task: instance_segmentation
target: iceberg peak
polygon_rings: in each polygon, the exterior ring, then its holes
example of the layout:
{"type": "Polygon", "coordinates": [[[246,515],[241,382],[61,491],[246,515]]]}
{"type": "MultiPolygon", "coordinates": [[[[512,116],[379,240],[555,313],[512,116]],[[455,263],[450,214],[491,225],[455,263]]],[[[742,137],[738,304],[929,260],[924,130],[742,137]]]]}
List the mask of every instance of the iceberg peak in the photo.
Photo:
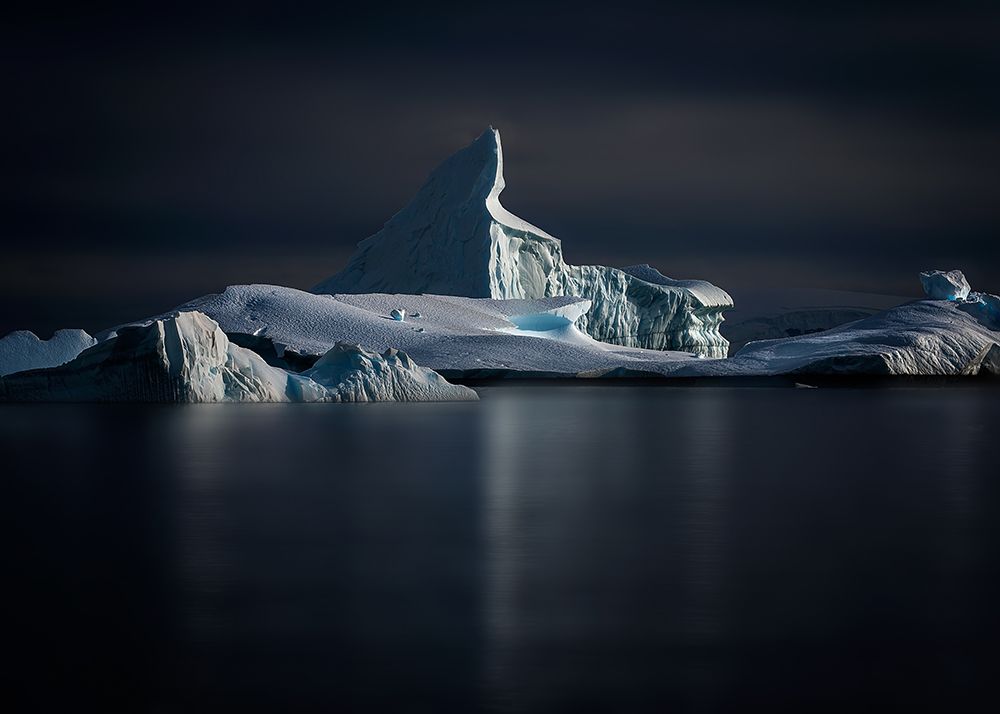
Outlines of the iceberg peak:
{"type": "Polygon", "coordinates": [[[718,330],[723,310],[733,305],[726,292],[704,281],[673,281],[650,268],[640,276],[629,270],[600,266],[575,266],[565,263],[560,240],[508,211],[499,200],[504,187],[502,146],[499,131],[491,126],[470,144],[448,158],[434,170],[413,200],[386,223],[381,231],[361,242],[344,270],[313,288],[316,293],[372,293],[435,294],[500,299],[532,299],[568,295],[590,299],[593,309],[579,320],[579,327],[598,340],[628,346],[696,352],[704,356],[725,357],[729,345],[718,330]]]}

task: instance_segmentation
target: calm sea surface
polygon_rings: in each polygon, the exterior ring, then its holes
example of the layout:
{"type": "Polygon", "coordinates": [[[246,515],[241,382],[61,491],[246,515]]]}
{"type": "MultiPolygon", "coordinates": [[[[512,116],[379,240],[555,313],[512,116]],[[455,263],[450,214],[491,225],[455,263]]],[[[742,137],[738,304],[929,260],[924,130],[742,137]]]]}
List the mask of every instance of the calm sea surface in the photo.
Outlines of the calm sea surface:
{"type": "Polygon", "coordinates": [[[190,406],[0,406],[6,633],[6,693],[28,703],[11,711],[99,708],[103,711],[616,712],[751,711],[994,711],[1000,678],[1000,389],[959,387],[868,389],[694,388],[578,385],[485,387],[474,404],[190,406]]]}

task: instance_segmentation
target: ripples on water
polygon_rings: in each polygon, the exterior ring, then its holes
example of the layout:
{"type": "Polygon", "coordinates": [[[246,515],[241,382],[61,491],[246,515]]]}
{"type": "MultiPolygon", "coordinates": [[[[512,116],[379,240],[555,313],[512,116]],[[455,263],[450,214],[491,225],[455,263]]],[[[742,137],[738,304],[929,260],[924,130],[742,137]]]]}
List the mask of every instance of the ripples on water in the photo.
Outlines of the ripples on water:
{"type": "Polygon", "coordinates": [[[986,698],[1000,666],[1000,492],[996,453],[1000,406],[997,389],[727,389],[573,385],[485,388],[479,404],[199,406],[4,406],[0,412],[8,544],[9,650],[20,653],[11,678],[40,711],[65,702],[136,711],[674,711],[841,708],[961,711],[986,698]]]}

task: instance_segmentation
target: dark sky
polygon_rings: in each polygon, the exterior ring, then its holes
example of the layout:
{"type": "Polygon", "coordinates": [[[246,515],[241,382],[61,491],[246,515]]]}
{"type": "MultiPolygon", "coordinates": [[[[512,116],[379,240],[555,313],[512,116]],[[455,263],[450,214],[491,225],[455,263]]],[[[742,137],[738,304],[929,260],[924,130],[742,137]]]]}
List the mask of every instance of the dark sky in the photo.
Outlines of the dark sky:
{"type": "Polygon", "coordinates": [[[369,10],[284,3],[269,10],[238,2],[218,10],[174,5],[160,15],[123,10],[40,11],[31,17],[7,17],[0,32],[2,60],[0,330],[78,326],[95,329],[154,312],[236,282],[270,282],[307,288],[341,268],[352,248],[409,200],[433,166],[493,124],[504,136],[508,208],[562,239],[569,261],[614,264],[650,262],[670,276],[707,278],[733,291],[784,284],[916,295],[918,269],[961,267],[976,287],[1000,291],[1000,5],[908,2],[894,6],[724,3],[502,3],[487,6],[377,3],[369,10]]]}

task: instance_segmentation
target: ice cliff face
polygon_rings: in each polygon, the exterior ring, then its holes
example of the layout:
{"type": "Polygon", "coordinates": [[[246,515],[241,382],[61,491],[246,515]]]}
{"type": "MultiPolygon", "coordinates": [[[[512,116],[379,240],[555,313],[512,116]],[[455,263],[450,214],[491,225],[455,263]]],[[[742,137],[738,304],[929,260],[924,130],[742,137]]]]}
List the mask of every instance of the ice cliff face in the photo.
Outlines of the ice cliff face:
{"type": "Polygon", "coordinates": [[[0,339],[0,376],[27,370],[58,366],[72,360],[85,349],[97,343],[86,331],[73,329],[64,329],[56,332],[50,340],[41,340],[31,331],[19,331],[11,333],[0,339]]]}
{"type": "Polygon", "coordinates": [[[201,403],[224,402],[318,402],[463,400],[476,398],[474,390],[450,384],[433,371],[415,365],[405,354],[391,351],[379,356],[354,345],[336,344],[311,369],[299,374],[269,365],[253,351],[232,344],[216,322],[200,312],[181,312],[143,325],[123,327],[112,337],[83,352],[75,359],[60,367],[23,372],[0,379],[0,401],[123,401],[201,403]]]}
{"type": "Polygon", "coordinates": [[[579,319],[578,326],[598,340],[619,345],[691,352],[710,357],[725,357],[728,344],[718,330],[723,310],[733,305],[728,293],[704,281],[673,281],[648,266],[621,269],[599,266],[572,266],[565,262],[559,240],[505,210],[498,198],[504,187],[502,149],[498,132],[492,128],[438,167],[408,206],[391,218],[381,231],[361,242],[344,271],[314,287],[316,293],[426,293],[500,299],[515,299],[573,295],[592,300],[591,310],[579,319]]]}

